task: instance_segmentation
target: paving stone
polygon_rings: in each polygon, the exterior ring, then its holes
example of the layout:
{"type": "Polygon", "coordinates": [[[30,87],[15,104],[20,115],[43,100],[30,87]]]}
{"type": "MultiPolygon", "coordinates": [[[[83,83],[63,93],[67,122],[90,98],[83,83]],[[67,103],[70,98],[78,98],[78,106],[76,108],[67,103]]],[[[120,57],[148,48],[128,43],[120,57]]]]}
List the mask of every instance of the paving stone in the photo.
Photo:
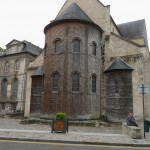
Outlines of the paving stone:
{"type": "Polygon", "coordinates": [[[107,127],[95,127],[75,126],[69,126],[69,130],[66,134],[62,133],[51,133],[51,129],[50,125],[36,124],[30,124],[24,125],[20,124],[21,119],[16,119],[0,118],[0,138],[16,138],[24,140],[30,139],[37,140],[56,141],[75,142],[89,142],[100,143],[119,144],[127,144],[144,145],[150,144],[150,133],[146,133],[146,139],[131,139],[129,136],[122,134],[121,127],[121,125],[114,125],[107,127]]]}

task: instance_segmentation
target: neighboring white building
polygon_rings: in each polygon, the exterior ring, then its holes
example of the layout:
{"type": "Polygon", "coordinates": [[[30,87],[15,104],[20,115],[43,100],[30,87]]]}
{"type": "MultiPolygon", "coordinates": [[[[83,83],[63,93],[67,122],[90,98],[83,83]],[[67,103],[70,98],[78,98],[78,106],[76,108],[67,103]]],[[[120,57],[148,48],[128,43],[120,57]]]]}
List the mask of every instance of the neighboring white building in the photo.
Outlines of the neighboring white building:
{"type": "Polygon", "coordinates": [[[0,112],[6,113],[10,112],[9,113],[16,111],[24,111],[25,92],[26,86],[26,80],[27,68],[29,64],[30,61],[34,60],[37,55],[42,51],[42,49],[38,47],[27,41],[23,41],[13,40],[7,44],[5,53],[1,54],[0,57],[0,105],[0,112]]]}

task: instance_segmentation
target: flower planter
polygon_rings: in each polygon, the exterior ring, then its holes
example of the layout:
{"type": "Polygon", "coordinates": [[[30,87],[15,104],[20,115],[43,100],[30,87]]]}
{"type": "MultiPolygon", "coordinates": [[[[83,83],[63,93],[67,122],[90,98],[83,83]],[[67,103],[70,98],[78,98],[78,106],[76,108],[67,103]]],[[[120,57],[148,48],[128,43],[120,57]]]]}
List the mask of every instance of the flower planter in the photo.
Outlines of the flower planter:
{"type": "Polygon", "coordinates": [[[58,120],[52,119],[52,127],[51,131],[53,134],[53,131],[59,133],[66,133],[66,130],[68,133],[68,119],[62,120],[58,120]]]}

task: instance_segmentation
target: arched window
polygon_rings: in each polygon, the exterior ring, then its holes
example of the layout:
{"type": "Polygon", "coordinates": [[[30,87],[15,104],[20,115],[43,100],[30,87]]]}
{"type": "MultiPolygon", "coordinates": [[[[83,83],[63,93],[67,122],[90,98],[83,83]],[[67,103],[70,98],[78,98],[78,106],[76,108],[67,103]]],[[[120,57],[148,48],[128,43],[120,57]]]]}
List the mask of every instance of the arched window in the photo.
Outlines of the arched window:
{"type": "Polygon", "coordinates": [[[80,83],[79,85],[80,80],[79,75],[78,73],[74,73],[72,76],[72,91],[78,92],[79,91],[80,83]]]}
{"type": "Polygon", "coordinates": [[[59,81],[60,77],[59,73],[55,73],[53,76],[53,86],[52,90],[55,91],[59,91],[59,81]]]}
{"type": "Polygon", "coordinates": [[[59,53],[61,48],[61,40],[59,39],[55,41],[55,53],[59,53]]]}
{"type": "Polygon", "coordinates": [[[96,55],[96,46],[97,48],[96,44],[97,43],[92,43],[92,55],[96,55]]]}
{"type": "Polygon", "coordinates": [[[9,68],[9,62],[7,61],[4,66],[4,72],[8,72],[9,68]]]}
{"type": "Polygon", "coordinates": [[[14,80],[12,84],[12,100],[16,101],[17,100],[18,86],[18,79],[14,79],[14,80]]]}
{"type": "Polygon", "coordinates": [[[1,90],[2,98],[7,98],[7,89],[8,83],[7,79],[3,79],[1,85],[1,90]]]}
{"type": "Polygon", "coordinates": [[[95,93],[96,91],[96,75],[92,75],[92,92],[95,93]]]}
{"type": "Polygon", "coordinates": [[[80,52],[80,40],[76,39],[73,41],[73,52],[78,52],[76,53],[80,52]]]}
{"type": "Polygon", "coordinates": [[[15,71],[18,71],[19,69],[19,64],[20,66],[19,60],[16,60],[15,63],[15,71]]]}

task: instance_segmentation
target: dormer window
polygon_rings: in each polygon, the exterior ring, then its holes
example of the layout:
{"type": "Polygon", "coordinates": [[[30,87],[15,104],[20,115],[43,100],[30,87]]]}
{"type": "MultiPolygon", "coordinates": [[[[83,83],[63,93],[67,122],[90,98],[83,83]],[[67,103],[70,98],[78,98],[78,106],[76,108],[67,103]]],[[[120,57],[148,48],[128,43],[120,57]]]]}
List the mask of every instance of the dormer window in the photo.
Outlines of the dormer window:
{"type": "Polygon", "coordinates": [[[20,49],[20,45],[17,45],[17,51],[18,53],[20,49]]]}

